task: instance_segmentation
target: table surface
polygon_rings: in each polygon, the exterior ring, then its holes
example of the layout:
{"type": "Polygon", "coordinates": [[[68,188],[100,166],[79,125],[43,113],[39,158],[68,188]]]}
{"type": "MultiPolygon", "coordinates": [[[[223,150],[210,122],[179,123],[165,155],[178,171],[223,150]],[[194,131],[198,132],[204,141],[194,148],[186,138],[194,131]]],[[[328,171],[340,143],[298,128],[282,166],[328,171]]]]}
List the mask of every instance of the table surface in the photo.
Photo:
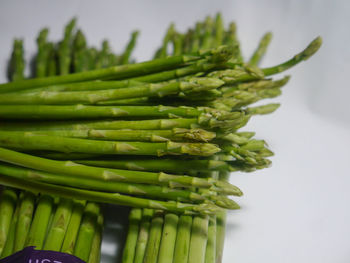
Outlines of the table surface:
{"type": "MultiPolygon", "coordinates": [[[[135,53],[138,61],[149,59],[160,42],[169,23],[174,22],[179,30],[184,30],[209,14],[213,15],[218,11],[222,12],[225,22],[236,21],[245,57],[249,57],[263,33],[271,30],[275,35],[262,66],[269,66],[288,58],[306,46],[317,35],[323,36],[324,44],[319,53],[310,60],[287,72],[293,76],[290,82],[285,88],[282,96],[274,100],[282,103],[281,108],[273,115],[254,118],[244,130],[253,130],[257,132],[257,137],[265,139],[276,155],[272,158],[273,164],[271,168],[249,174],[233,173],[230,180],[243,189],[245,195],[239,200],[242,210],[229,213],[224,257],[223,262],[253,263],[258,262],[283,263],[296,262],[341,263],[350,262],[350,214],[346,204],[350,197],[349,185],[350,177],[347,171],[349,159],[350,138],[349,89],[347,83],[350,57],[348,25],[350,19],[346,17],[350,6],[348,1],[309,0],[285,1],[218,1],[203,0],[193,1],[180,0],[136,1],[120,1],[64,0],[58,1],[33,0],[21,1],[0,1],[0,48],[1,82],[6,81],[5,70],[14,36],[25,39],[26,58],[30,58],[35,52],[35,40],[38,30],[44,26],[50,27],[50,38],[57,40],[61,38],[63,27],[72,16],[78,17],[78,25],[85,33],[90,44],[99,45],[104,38],[109,39],[114,51],[122,51],[132,30],[139,29],[141,33],[135,53]]],[[[115,262],[118,245],[124,236],[121,225],[125,224],[127,208],[110,207],[108,225],[103,246],[103,263],[115,262]]]]}

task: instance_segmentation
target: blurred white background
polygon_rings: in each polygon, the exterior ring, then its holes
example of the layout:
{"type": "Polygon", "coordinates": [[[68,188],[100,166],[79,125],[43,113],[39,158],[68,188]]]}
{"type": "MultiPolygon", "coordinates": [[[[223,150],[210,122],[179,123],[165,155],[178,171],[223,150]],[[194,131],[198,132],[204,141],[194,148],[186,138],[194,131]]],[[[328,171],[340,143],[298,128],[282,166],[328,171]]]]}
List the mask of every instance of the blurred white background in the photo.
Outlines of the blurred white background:
{"type": "MultiPolygon", "coordinates": [[[[249,1],[227,0],[179,0],[115,1],[72,0],[50,1],[45,0],[7,1],[1,0],[0,5],[0,48],[1,82],[5,82],[6,63],[9,57],[13,38],[24,38],[27,58],[32,56],[36,49],[35,39],[40,28],[46,26],[50,27],[50,39],[57,40],[62,37],[64,25],[74,16],[78,17],[78,25],[85,33],[90,44],[99,45],[104,38],[109,39],[114,51],[121,51],[129,38],[129,33],[136,28],[142,31],[134,54],[138,61],[149,59],[160,42],[170,22],[174,22],[179,30],[183,31],[200,19],[221,11],[226,22],[236,21],[244,55],[249,57],[263,33],[271,30],[275,35],[262,65],[269,66],[283,61],[302,49],[314,38],[320,34],[325,42],[318,54],[285,74],[292,74],[291,82],[285,87],[283,96],[277,99],[283,105],[274,115],[254,118],[245,130],[255,130],[259,138],[264,138],[276,154],[271,168],[251,174],[232,174],[232,181],[243,189],[245,196],[239,200],[242,207],[240,211],[230,213],[223,262],[254,263],[258,262],[283,263],[299,262],[340,263],[350,262],[350,214],[347,204],[350,199],[350,177],[347,171],[350,160],[350,121],[348,76],[350,63],[349,1],[313,0],[253,0],[249,1]]],[[[103,247],[104,256],[103,263],[116,262],[111,258],[116,248],[106,242],[103,247]]],[[[113,241],[115,237],[109,233],[108,240],[113,241]]],[[[113,211],[116,217],[121,212],[113,211]]]]}

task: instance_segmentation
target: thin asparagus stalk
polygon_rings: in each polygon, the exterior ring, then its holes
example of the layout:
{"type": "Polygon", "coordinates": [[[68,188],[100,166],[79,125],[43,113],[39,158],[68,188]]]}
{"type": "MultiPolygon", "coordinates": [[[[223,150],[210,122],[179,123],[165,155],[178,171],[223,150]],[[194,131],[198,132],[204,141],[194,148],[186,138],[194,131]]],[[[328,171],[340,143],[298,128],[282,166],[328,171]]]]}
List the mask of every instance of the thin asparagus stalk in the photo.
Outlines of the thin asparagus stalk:
{"type": "Polygon", "coordinates": [[[91,251],[87,263],[100,263],[101,251],[102,236],[103,228],[103,221],[104,219],[102,214],[101,212],[98,216],[97,221],[97,225],[95,234],[93,240],[91,248],[91,251]]]}
{"type": "Polygon", "coordinates": [[[150,209],[143,209],[141,219],[139,232],[135,249],[135,252],[134,263],[143,263],[147,244],[149,237],[150,226],[150,222],[154,212],[154,210],[150,209]]]}
{"type": "Polygon", "coordinates": [[[122,259],[122,263],[133,263],[134,261],[137,242],[141,219],[142,214],[142,210],[138,208],[132,208],[129,214],[129,227],[126,241],[125,242],[122,259]]]}
{"type": "Polygon", "coordinates": [[[46,159],[25,154],[1,148],[0,149],[0,160],[29,168],[40,170],[45,172],[63,174],[81,177],[86,179],[91,178],[100,179],[111,181],[129,182],[168,185],[171,187],[181,187],[190,186],[202,188],[209,188],[214,189],[219,192],[234,193],[238,191],[238,188],[232,185],[210,178],[205,179],[203,178],[196,178],[185,176],[171,175],[163,173],[156,173],[133,171],[110,169],[88,166],[82,165],[69,161],[58,161],[46,159]]]}
{"type": "Polygon", "coordinates": [[[213,35],[214,23],[213,19],[209,16],[208,16],[205,21],[203,26],[204,30],[201,46],[202,49],[208,49],[212,47],[213,45],[213,35]]]}
{"type": "Polygon", "coordinates": [[[272,34],[271,32],[267,32],[261,39],[257,48],[254,52],[250,59],[248,63],[251,65],[255,65],[255,66],[259,64],[265,54],[270,43],[272,38],[272,34]]]}
{"type": "Polygon", "coordinates": [[[47,74],[48,62],[50,51],[50,49],[46,46],[48,46],[47,39],[48,32],[48,28],[45,28],[41,30],[37,39],[38,52],[36,57],[35,72],[36,77],[45,77],[47,74]]]}
{"type": "Polygon", "coordinates": [[[146,249],[143,262],[146,263],[151,263],[158,262],[158,256],[162,234],[162,230],[164,221],[163,215],[164,216],[162,211],[155,211],[155,213],[151,222],[150,229],[149,239],[148,240],[146,249]]]}
{"type": "Polygon", "coordinates": [[[23,40],[17,39],[15,39],[13,45],[13,50],[9,66],[9,79],[12,81],[20,81],[24,79],[24,72],[25,66],[24,55],[23,40]]]}
{"type": "Polygon", "coordinates": [[[73,206],[73,201],[70,199],[60,198],[60,202],[55,213],[51,227],[47,235],[43,249],[45,250],[60,251],[62,246],[63,241],[66,234],[67,228],[71,217],[73,206]]]}
{"type": "Polygon", "coordinates": [[[189,252],[191,235],[192,222],[192,218],[191,216],[181,215],[179,218],[178,226],[177,230],[175,247],[174,252],[174,256],[173,263],[187,263],[188,261],[189,252]]]}
{"type": "Polygon", "coordinates": [[[170,25],[164,37],[162,47],[159,54],[159,58],[163,58],[167,57],[168,53],[168,44],[173,36],[175,30],[174,25],[175,24],[170,24],[170,25]]]}
{"type": "Polygon", "coordinates": [[[182,51],[182,47],[183,37],[180,33],[176,32],[173,35],[173,55],[179,55],[183,53],[182,51]]]}
{"type": "Polygon", "coordinates": [[[113,100],[133,98],[144,97],[161,97],[167,95],[177,94],[181,92],[187,93],[188,92],[199,92],[199,91],[215,89],[224,84],[224,82],[218,79],[206,78],[193,78],[185,82],[180,82],[152,84],[145,84],[127,88],[90,91],[57,92],[53,91],[46,91],[20,94],[16,93],[2,94],[0,101],[1,104],[73,104],[81,103],[86,104],[95,104],[106,101],[113,100]]]}
{"type": "Polygon", "coordinates": [[[205,261],[205,256],[208,237],[208,223],[209,219],[207,215],[198,215],[193,218],[193,221],[191,233],[191,237],[189,251],[188,263],[204,263],[205,261]]]}
{"type": "Polygon", "coordinates": [[[100,212],[100,207],[98,204],[89,202],[85,208],[83,220],[82,220],[79,231],[75,247],[74,248],[74,255],[80,258],[86,262],[89,258],[90,254],[94,236],[97,229],[97,219],[100,212]]]}
{"type": "Polygon", "coordinates": [[[72,214],[69,223],[64,240],[62,245],[61,252],[69,254],[73,254],[75,246],[77,239],[79,229],[83,215],[85,207],[86,201],[82,201],[76,200],[74,202],[72,214]]]}
{"type": "Polygon", "coordinates": [[[0,84],[0,92],[2,93],[27,89],[38,87],[60,84],[77,82],[108,78],[119,79],[124,79],[172,69],[182,66],[183,64],[193,62],[206,57],[212,57],[212,61],[219,63],[228,59],[232,53],[232,48],[228,47],[220,47],[220,48],[207,51],[199,51],[197,54],[176,56],[127,65],[117,66],[85,72],[80,72],[62,76],[54,76],[50,77],[25,80],[20,80],[15,83],[8,83],[0,84]]]}
{"type": "Polygon", "coordinates": [[[50,216],[53,209],[53,198],[48,195],[42,195],[40,197],[35,211],[33,220],[30,228],[25,246],[35,246],[38,250],[42,249],[44,242],[49,223],[50,216]]]}
{"type": "Polygon", "coordinates": [[[240,44],[238,40],[237,33],[237,28],[235,23],[233,22],[232,21],[229,25],[229,28],[227,32],[225,33],[224,42],[225,45],[231,45],[236,46],[237,50],[237,56],[233,57],[232,60],[236,62],[241,63],[244,61],[241,51],[240,44]]]}
{"type": "MultiPolygon", "coordinates": [[[[72,176],[56,175],[33,170],[24,169],[19,167],[0,164],[0,170],[3,175],[5,175],[20,179],[30,180],[53,184],[56,184],[75,187],[90,190],[97,190],[105,192],[115,192],[133,195],[138,195],[156,198],[181,201],[194,202],[200,202],[206,200],[212,200],[222,206],[227,208],[231,208],[230,202],[223,197],[217,200],[213,194],[204,195],[200,195],[188,190],[179,189],[179,190],[155,185],[135,184],[115,182],[106,182],[99,180],[80,179],[72,176]]],[[[238,196],[242,195],[241,191],[237,188],[236,192],[231,191],[230,194],[238,195],[238,196]]]]}
{"type": "Polygon", "coordinates": [[[6,176],[2,176],[0,179],[0,183],[6,186],[18,188],[24,190],[33,191],[45,194],[56,195],[67,198],[73,198],[82,200],[82,199],[95,202],[101,202],[135,207],[144,208],[160,209],[174,212],[190,214],[211,214],[216,212],[219,210],[216,206],[209,203],[198,204],[192,204],[176,202],[171,201],[171,202],[162,201],[140,198],[123,195],[117,193],[109,194],[111,193],[98,192],[85,190],[43,183],[14,178],[6,176]]]}
{"type": "MultiPolygon", "coordinates": [[[[215,251],[216,258],[215,262],[217,263],[221,263],[222,261],[222,257],[223,253],[226,228],[226,219],[227,213],[225,210],[221,210],[216,216],[216,253],[215,251]]],[[[220,175],[220,179],[224,181],[227,181],[229,174],[230,173],[225,172],[221,172],[220,175]]]]}
{"type": "Polygon", "coordinates": [[[75,152],[99,154],[111,154],[134,155],[150,155],[154,156],[173,155],[179,155],[184,154],[200,156],[210,156],[220,151],[220,148],[213,144],[207,143],[191,143],[173,142],[169,141],[165,142],[124,142],[112,141],[90,140],[75,138],[31,134],[30,132],[16,132],[0,131],[0,146],[25,150],[49,150],[63,152],[75,152]]]}
{"type": "Polygon", "coordinates": [[[2,190],[0,202],[0,255],[1,257],[8,236],[11,223],[11,221],[13,218],[13,214],[15,210],[15,205],[17,201],[17,195],[15,191],[9,188],[6,188],[2,190]]]}
{"type": "Polygon", "coordinates": [[[215,263],[216,261],[216,234],[216,217],[217,216],[213,215],[209,217],[208,234],[208,238],[207,243],[205,257],[205,263],[215,263]]]}
{"type": "Polygon", "coordinates": [[[75,29],[76,20],[74,17],[67,25],[65,28],[64,37],[64,39],[59,43],[58,50],[58,55],[59,73],[60,75],[64,75],[69,74],[70,70],[71,62],[71,57],[72,49],[71,51],[73,33],[74,27],[75,29]]]}
{"type": "Polygon", "coordinates": [[[16,227],[14,246],[14,251],[12,252],[16,252],[21,250],[25,247],[25,243],[29,232],[32,221],[33,214],[35,205],[36,197],[33,193],[27,192],[25,192],[21,201],[17,226],[16,227]]]}
{"type": "Polygon", "coordinates": [[[1,255],[0,254],[0,259],[4,258],[11,255],[14,251],[15,239],[16,229],[18,218],[20,206],[20,202],[17,202],[16,208],[13,214],[12,220],[11,221],[10,226],[7,237],[6,242],[1,255]]]}
{"type": "Polygon", "coordinates": [[[174,255],[175,245],[177,234],[177,227],[179,218],[177,214],[167,213],[164,217],[164,225],[161,239],[158,257],[158,263],[172,263],[173,261],[174,255]]]}
{"type": "Polygon", "coordinates": [[[218,46],[223,45],[224,32],[224,28],[223,21],[222,17],[220,13],[219,12],[216,16],[215,21],[215,43],[213,43],[214,46],[218,46]]]}
{"type": "Polygon", "coordinates": [[[78,138],[89,139],[121,141],[138,141],[153,142],[178,141],[191,141],[206,142],[210,141],[215,138],[216,134],[213,132],[207,131],[203,129],[187,129],[176,128],[169,130],[127,130],[129,129],[121,130],[60,130],[38,131],[31,131],[31,133],[38,135],[43,135],[56,136],[78,138]]]}
{"type": "Polygon", "coordinates": [[[139,35],[139,31],[135,31],[131,33],[131,38],[122,56],[121,64],[129,64],[130,62],[130,60],[131,54],[135,47],[137,39],[139,35]]]}
{"type": "MultiPolygon", "coordinates": [[[[52,43],[48,43],[47,46],[48,52],[49,52],[48,56],[47,75],[45,76],[49,77],[52,76],[56,76],[58,71],[57,58],[57,51],[55,45],[52,43]]],[[[39,77],[39,76],[37,77],[42,78],[44,77],[39,77]]]]}
{"type": "Polygon", "coordinates": [[[73,64],[74,72],[76,73],[86,71],[88,67],[87,66],[88,57],[87,50],[87,46],[85,37],[81,30],[78,30],[74,38],[73,45],[73,60],[74,58],[73,64]]]}

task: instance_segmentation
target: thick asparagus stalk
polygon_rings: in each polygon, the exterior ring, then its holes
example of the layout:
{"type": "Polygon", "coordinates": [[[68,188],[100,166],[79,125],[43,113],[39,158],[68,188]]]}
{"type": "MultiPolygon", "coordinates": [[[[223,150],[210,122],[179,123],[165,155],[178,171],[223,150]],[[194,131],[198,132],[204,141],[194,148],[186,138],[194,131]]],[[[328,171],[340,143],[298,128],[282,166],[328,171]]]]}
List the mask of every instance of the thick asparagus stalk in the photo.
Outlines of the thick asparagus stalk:
{"type": "Polygon", "coordinates": [[[164,225],[161,239],[158,257],[158,263],[172,263],[173,261],[174,255],[175,245],[177,234],[177,227],[179,218],[177,214],[167,213],[164,217],[164,225]]]}
{"type": "Polygon", "coordinates": [[[150,226],[150,222],[154,212],[154,210],[150,209],[143,209],[142,213],[142,217],[141,219],[139,232],[135,249],[135,252],[134,263],[143,263],[147,244],[149,237],[150,226]]]}
{"type": "Polygon", "coordinates": [[[87,262],[88,263],[100,263],[101,251],[102,236],[103,228],[103,223],[104,219],[102,213],[100,213],[97,219],[97,225],[90,252],[89,259],[87,262]]]}
{"type": "Polygon", "coordinates": [[[35,205],[36,197],[33,193],[27,192],[25,192],[21,201],[18,220],[17,224],[16,229],[14,244],[14,251],[12,252],[16,252],[21,250],[25,247],[25,243],[31,226],[34,209],[35,205]]]}
{"type": "Polygon", "coordinates": [[[46,250],[60,251],[63,243],[71,216],[73,207],[73,201],[69,199],[61,198],[59,204],[55,213],[51,227],[47,235],[43,249],[46,250]]]}
{"type": "Polygon", "coordinates": [[[17,200],[17,195],[15,191],[9,188],[6,188],[2,190],[0,202],[0,257],[1,255],[3,250],[7,239],[11,223],[17,200]]]}
{"type": "Polygon", "coordinates": [[[143,262],[146,263],[151,263],[158,262],[158,257],[162,232],[164,220],[164,216],[162,211],[155,211],[155,213],[152,219],[150,227],[150,231],[146,249],[143,262]]]}
{"type": "Polygon", "coordinates": [[[175,247],[174,252],[174,256],[173,263],[187,263],[188,261],[189,252],[191,235],[192,221],[192,216],[182,215],[179,218],[178,226],[177,231],[175,247]]]}
{"type": "Polygon", "coordinates": [[[71,51],[73,32],[76,23],[76,19],[74,17],[67,25],[65,28],[64,37],[64,39],[59,43],[58,52],[58,53],[59,75],[64,75],[69,74],[70,70],[71,62],[71,57],[72,49],[71,51]]]}
{"type": "Polygon", "coordinates": [[[191,237],[189,251],[188,263],[204,263],[205,261],[206,248],[207,244],[208,236],[208,228],[209,218],[207,215],[203,216],[204,215],[198,215],[193,218],[193,221],[191,233],[191,237]]]}
{"type": "Polygon", "coordinates": [[[42,195],[39,199],[34,215],[34,217],[30,228],[25,246],[35,246],[38,250],[42,249],[48,226],[51,213],[53,210],[53,198],[50,196],[46,195],[42,195]]]}
{"type": "Polygon", "coordinates": [[[249,61],[249,64],[252,65],[258,65],[262,59],[265,54],[268,47],[272,38],[272,34],[273,33],[269,32],[265,34],[260,41],[258,46],[256,50],[254,52],[252,56],[249,61]]]}
{"type": "Polygon", "coordinates": [[[48,47],[47,38],[48,32],[48,28],[43,28],[45,29],[41,30],[37,39],[38,52],[36,57],[35,70],[35,76],[41,78],[39,77],[44,77],[47,75],[49,58],[50,50],[48,47]]]}
{"type": "Polygon", "coordinates": [[[142,214],[142,210],[138,208],[132,208],[129,214],[129,228],[126,241],[125,241],[122,259],[122,263],[133,263],[134,261],[137,242],[139,230],[140,228],[140,223],[142,214]]]}
{"type": "Polygon", "coordinates": [[[216,234],[216,217],[217,216],[213,215],[209,217],[208,232],[208,237],[205,255],[205,263],[215,263],[216,261],[216,234]]]}
{"type": "Polygon", "coordinates": [[[82,220],[79,231],[75,247],[74,248],[74,255],[80,258],[85,261],[89,259],[90,254],[94,236],[96,232],[97,228],[97,219],[100,212],[100,207],[98,204],[89,202],[85,208],[83,220],[82,220]]]}
{"type": "Polygon", "coordinates": [[[76,200],[74,202],[72,214],[69,223],[64,240],[62,245],[61,252],[69,254],[73,254],[78,235],[79,229],[82,219],[85,207],[86,201],[82,201],[76,200]]]}
{"type": "MultiPolygon", "coordinates": [[[[10,61],[8,73],[10,81],[20,81],[24,79],[24,72],[25,66],[24,55],[23,40],[17,39],[15,39],[14,42],[12,55],[10,61]]],[[[8,90],[11,91],[11,89],[8,90]]]]}

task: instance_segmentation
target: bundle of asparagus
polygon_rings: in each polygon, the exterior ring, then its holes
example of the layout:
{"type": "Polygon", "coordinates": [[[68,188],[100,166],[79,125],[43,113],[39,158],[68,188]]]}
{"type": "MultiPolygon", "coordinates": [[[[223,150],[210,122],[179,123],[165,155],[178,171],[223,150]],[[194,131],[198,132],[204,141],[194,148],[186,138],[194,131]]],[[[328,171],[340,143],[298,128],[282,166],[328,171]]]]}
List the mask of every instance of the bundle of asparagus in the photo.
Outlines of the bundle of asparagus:
{"type": "MultiPolygon", "coordinates": [[[[215,90],[192,92],[188,94],[183,92],[176,97],[151,99],[145,98],[137,100],[138,105],[150,105],[156,102],[164,105],[194,107],[209,107],[213,110],[232,112],[243,112],[247,115],[261,114],[273,112],[279,105],[273,104],[251,108],[245,107],[264,98],[273,98],[281,94],[281,88],[289,81],[289,75],[279,80],[266,79],[265,77],[285,70],[302,60],[307,58],[317,50],[320,44],[320,38],[313,41],[308,48],[288,61],[275,67],[260,69],[257,66],[267,50],[272,34],[267,32],[262,38],[256,50],[247,63],[244,64],[236,34],[236,26],[232,22],[226,30],[223,23],[220,13],[215,18],[208,17],[202,22],[198,22],[195,27],[182,34],[176,31],[173,23],[169,28],[163,40],[163,45],[156,51],[155,58],[163,58],[168,56],[185,54],[207,48],[215,48],[224,44],[236,47],[236,53],[229,61],[233,66],[227,69],[211,69],[206,72],[204,70],[192,72],[193,76],[217,77],[225,83],[215,90]]],[[[181,263],[185,262],[194,263],[218,263],[222,261],[223,246],[225,234],[226,213],[224,209],[213,215],[179,215],[174,213],[155,210],[133,208],[129,216],[129,230],[125,245],[123,257],[123,263],[181,263]]],[[[90,164],[124,168],[128,165],[146,170],[190,173],[203,177],[219,179],[223,182],[227,182],[229,172],[238,171],[250,171],[267,167],[270,162],[265,158],[273,154],[265,146],[264,141],[252,139],[253,132],[237,132],[236,130],[244,125],[245,120],[229,131],[223,129],[215,130],[215,137],[213,141],[223,150],[208,158],[199,160],[163,160],[162,164],[153,160],[146,161],[135,160],[131,164],[130,160],[116,161],[102,161],[84,162],[90,164]]],[[[199,189],[198,193],[202,195],[208,193],[208,189],[199,189]]],[[[216,198],[222,197],[217,192],[216,198]]]]}
{"type": "MultiPolygon", "coordinates": [[[[260,69],[256,66],[264,54],[270,38],[270,34],[265,35],[248,64],[243,62],[233,23],[225,31],[220,14],[214,21],[210,17],[185,34],[180,34],[171,26],[153,60],[140,63],[128,64],[137,36],[136,31],[123,54],[118,56],[109,51],[108,42],[104,42],[101,52],[87,46],[83,33],[78,30],[73,40],[74,20],[66,27],[64,40],[57,46],[47,42],[47,29],[42,30],[38,38],[38,53],[36,59],[36,78],[23,80],[24,61],[21,41],[15,42],[10,70],[13,82],[0,85],[0,160],[1,184],[40,194],[37,212],[41,203],[52,196],[60,196],[59,206],[71,219],[66,220],[64,227],[67,233],[71,223],[76,235],[70,238],[70,242],[76,242],[74,250],[79,257],[90,262],[98,262],[98,252],[93,255],[90,251],[99,251],[100,231],[95,230],[94,242],[90,232],[88,245],[84,242],[79,243],[80,231],[83,227],[81,207],[74,220],[75,210],[65,208],[86,199],[92,206],[99,207],[94,202],[104,202],[135,207],[130,214],[130,229],[124,252],[124,262],[211,262],[221,258],[225,216],[225,209],[236,209],[240,206],[227,196],[242,196],[241,190],[227,181],[228,173],[234,171],[252,171],[269,166],[270,162],[267,158],[273,154],[262,140],[253,139],[254,132],[238,132],[254,115],[272,113],[279,104],[247,107],[254,102],[280,95],[280,88],[288,81],[288,77],[276,81],[265,77],[284,71],[313,55],[321,44],[320,38],[315,39],[306,49],[289,60],[274,67],[260,69]],[[173,43],[173,52],[168,54],[168,43],[173,43]]],[[[103,216],[97,212],[86,216],[87,228],[98,229],[103,216]]],[[[5,241],[10,235],[7,226],[3,234],[5,241]]],[[[65,252],[73,251],[71,245],[65,252]]],[[[84,240],[88,233],[81,233],[84,240]]]]}

